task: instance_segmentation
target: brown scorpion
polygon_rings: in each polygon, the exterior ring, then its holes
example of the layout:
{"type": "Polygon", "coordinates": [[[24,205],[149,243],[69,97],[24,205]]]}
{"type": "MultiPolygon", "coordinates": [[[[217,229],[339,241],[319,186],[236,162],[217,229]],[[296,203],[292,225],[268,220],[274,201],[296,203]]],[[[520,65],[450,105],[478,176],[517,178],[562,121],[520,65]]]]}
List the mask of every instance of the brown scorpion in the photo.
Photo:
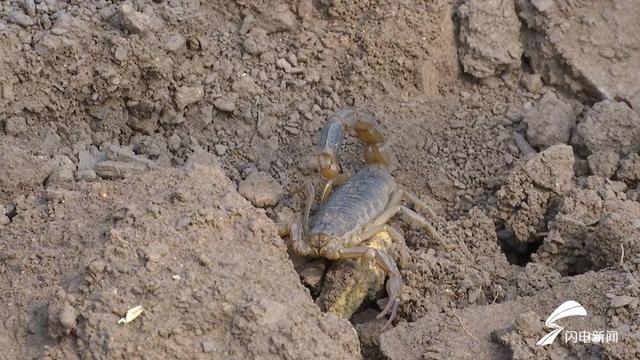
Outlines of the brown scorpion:
{"type": "Polygon", "coordinates": [[[369,114],[349,108],[343,108],[330,116],[322,131],[317,153],[320,174],[327,181],[317,211],[310,217],[310,212],[315,200],[314,186],[308,182],[299,189],[304,191],[306,199],[302,216],[291,224],[289,231],[293,251],[301,255],[319,256],[333,260],[353,258],[364,258],[368,261],[374,261],[389,277],[386,283],[388,298],[386,306],[378,316],[379,319],[390,312],[390,316],[384,328],[388,327],[396,316],[403,284],[402,278],[395,261],[384,250],[366,245],[367,241],[383,233],[388,234],[391,239],[405,246],[403,235],[386,223],[399,212],[409,221],[425,228],[431,236],[441,241],[437,232],[420,214],[400,204],[403,199],[433,214],[427,205],[414,194],[404,189],[396,183],[390,172],[389,166],[393,164],[392,155],[374,118],[369,114]],[[347,174],[341,172],[338,156],[345,132],[355,136],[366,145],[365,156],[366,166],[351,177],[347,174]],[[336,190],[332,191],[333,186],[337,186],[336,190]]]}

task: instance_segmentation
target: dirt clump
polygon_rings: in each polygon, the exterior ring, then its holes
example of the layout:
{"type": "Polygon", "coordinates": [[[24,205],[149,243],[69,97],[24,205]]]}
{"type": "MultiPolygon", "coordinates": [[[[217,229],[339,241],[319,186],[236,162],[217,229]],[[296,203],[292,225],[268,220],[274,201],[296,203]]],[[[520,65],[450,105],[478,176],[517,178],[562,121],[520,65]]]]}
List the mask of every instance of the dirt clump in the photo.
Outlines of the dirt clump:
{"type": "Polygon", "coordinates": [[[519,16],[523,23],[522,35],[525,54],[534,70],[543,77],[545,83],[565,89],[580,98],[594,102],[606,99],[613,100],[617,98],[624,99],[635,109],[640,108],[639,75],[635,70],[640,60],[640,50],[637,38],[633,35],[640,30],[638,19],[640,12],[633,0],[622,1],[617,7],[610,7],[596,0],[567,4],[561,2],[547,1],[516,0],[519,16]]]}
{"type": "Polygon", "coordinates": [[[630,155],[626,158],[621,160],[620,165],[616,173],[616,178],[626,183],[629,188],[633,188],[640,183],[640,154],[636,153],[630,155]]]}
{"type": "Polygon", "coordinates": [[[577,126],[573,141],[577,146],[582,147],[587,151],[587,154],[599,151],[615,151],[622,154],[627,154],[640,151],[640,115],[624,103],[615,101],[605,100],[594,105],[591,109],[587,111],[584,117],[577,126]]]}
{"type": "Polygon", "coordinates": [[[591,174],[602,177],[607,178],[611,178],[616,172],[620,158],[617,152],[609,150],[604,150],[593,153],[587,157],[588,164],[591,174]]]}
{"type": "Polygon", "coordinates": [[[551,206],[554,199],[572,189],[574,176],[573,169],[575,159],[571,145],[555,145],[527,160],[515,168],[509,176],[506,184],[496,193],[498,200],[498,208],[506,229],[512,233],[516,241],[523,242],[531,241],[530,237],[536,233],[544,230],[545,226],[544,219],[551,206]]]}
{"type": "Polygon", "coordinates": [[[553,91],[547,91],[533,106],[533,107],[524,113],[522,121],[526,126],[526,132],[527,138],[531,144],[543,150],[551,146],[559,144],[568,144],[572,130],[576,121],[576,114],[571,104],[553,91]]]}
{"type": "Polygon", "coordinates": [[[268,174],[263,172],[253,172],[245,179],[239,183],[238,188],[239,193],[250,201],[255,207],[267,207],[276,205],[283,194],[283,190],[279,183],[268,174]]]}
{"type": "Polygon", "coordinates": [[[459,52],[462,65],[465,72],[470,74],[477,78],[484,78],[494,76],[499,76],[505,72],[511,71],[519,68],[522,49],[519,37],[520,24],[517,18],[513,2],[507,1],[480,1],[472,0],[462,4],[457,10],[457,14],[460,19],[460,31],[459,38],[461,45],[459,52]]]}

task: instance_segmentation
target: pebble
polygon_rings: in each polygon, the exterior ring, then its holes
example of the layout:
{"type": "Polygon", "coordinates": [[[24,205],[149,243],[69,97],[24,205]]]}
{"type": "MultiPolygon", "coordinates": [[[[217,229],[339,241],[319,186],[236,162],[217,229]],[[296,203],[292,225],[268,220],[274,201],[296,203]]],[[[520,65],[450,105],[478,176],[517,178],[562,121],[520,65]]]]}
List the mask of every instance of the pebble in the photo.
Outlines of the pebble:
{"type": "Polygon", "coordinates": [[[613,308],[617,308],[622,307],[635,303],[637,304],[638,300],[636,297],[629,296],[625,295],[619,295],[621,296],[616,296],[611,299],[610,306],[613,308]]]}
{"type": "Polygon", "coordinates": [[[262,93],[262,89],[257,85],[252,77],[248,75],[242,76],[232,84],[231,89],[235,92],[239,94],[247,94],[252,96],[257,95],[262,93]]]}
{"type": "Polygon", "coordinates": [[[186,40],[182,35],[178,34],[177,34],[170,37],[165,44],[165,49],[170,52],[177,52],[184,48],[186,44],[186,40]]]}
{"type": "Polygon", "coordinates": [[[3,214],[4,215],[0,215],[0,226],[5,226],[9,224],[10,224],[11,221],[9,217],[3,214]]]}
{"type": "Polygon", "coordinates": [[[24,0],[23,4],[26,14],[30,16],[30,17],[34,17],[36,14],[36,8],[34,0],[24,0]]]}
{"type": "Polygon", "coordinates": [[[618,166],[619,156],[617,152],[611,151],[598,151],[588,156],[587,159],[589,167],[591,174],[601,176],[607,178],[611,178],[614,173],[615,173],[618,166]]]}
{"type": "Polygon", "coordinates": [[[60,323],[66,330],[72,330],[76,328],[77,324],[77,318],[78,314],[76,309],[68,303],[65,303],[59,315],[60,323]]]}
{"type": "Polygon", "coordinates": [[[215,147],[215,151],[218,156],[222,156],[225,155],[228,149],[228,147],[224,145],[220,144],[216,144],[215,147]]]}
{"type": "Polygon", "coordinates": [[[100,178],[109,180],[118,179],[124,178],[128,176],[141,173],[147,170],[147,166],[141,163],[134,163],[118,161],[113,161],[109,160],[107,161],[103,161],[95,165],[95,172],[100,178]]]}
{"type": "Polygon", "coordinates": [[[93,156],[89,151],[80,151],[78,154],[78,170],[84,170],[93,169],[98,161],[97,157],[93,156]]]}
{"type": "Polygon", "coordinates": [[[232,98],[223,96],[215,100],[213,104],[216,109],[220,111],[227,112],[232,112],[236,109],[236,105],[234,100],[232,98]]]}
{"type": "Polygon", "coordinates": [[[201,343],[202,349],[202,351],[205,353],[210,353],[215,351],[216,349],[215,343],[210,341],[204,341],[201,343]]]}
{"type": "Polygon", "coordinates": [[[305,285],[309,287],[312,293],[318,293],[320,290],[322,278],[324,274],[325,270],[325,260],[317,260],[306,264],[305,265],[304,269],[300,272],[300,276],[302,281],[305,285]]]}
{"type": "Polygon", "coordinates": [[[280,199],[283,193],[283,188],[275,179],[265,172],[254,172],[239,183],[238,192],[255,206],[258,207],[266,207],[275,206],[280,199]]]}
{"type": "Polygon", "coordinates": [[[454,120],[456,119],[449,121],[449,126],[451,129],[455,129],[462,128],[465,126],[465,121],[463,120],[454,120]]]}
{"type": "Polygon", "coordinates": [[[87,170],[82,170],[77,172],[76,175],[76,179],[79,181],[86,181],[88,182],[93,181],[97,179],[97,175],[95,171],[91,169],[87,170]]]}
{"type": "Polygon", "coordinates": [[[8,21],[11,23],[13,23],[23,27],[29,27],[33,25],[34,24],[34,20],[28,15],[18,11],[15,11],[10,14],[8,21]]]}
{"type": "Polygon", "coordinates": [[[181,138],[176,134],[174,134],[170,136],[167,141],[168,148],[173,151],[174,151],[180,148],[181,142],[181,138]]]}
{"type": "Polygon", "coordinates": [[[53,159],[55,164],[53,170],[49,175],[47,179],[47,185],[51,184],[55,184],[67,182],[70,182],[74,180],[74,174],[76,170],[76,166],[75,165],[70,158],[64,155],[56,155],[53,159]]]}
{"type": "Polygon", "coordinates": [[[189,86],[178,87],[174,96],[174,101],[179,109],[183,109],[187,106],[196,103],[201,100],[204,96],[204,89],[200,86],[189,87],[189,86]]]}
{"type": "Polygon", "coordinates": [[[15,136],[20,134],[26,132],[28,128],[26,121],[23,117],[15,116],[10,118],[5,121],[5,126],[4,130],[7,135],[11,136],[15,136]]]}
{"type": "Polygon", "coordinates": [[[103,272],[106,267],[106,263],[103,260],[99,259],[94,261],[88,265],[88,269],[92,274],[96,275],[103,272]]]}
{"type": "Polygon", "coordinates": [[[150,30],[159,29],[158,19],[152,19],[148,14],[136,11],[134,9],[130,4],[124,3],[118,8],[118,13],[122,28],[132,34],[138,34],[150,30]]]}
{"type": "Polygon", "coordinates": [[[291,65],[286,59],[282,58],[278,58],[280,59],[276,60],[276,65],[277,67],[286,71],[286,70],[291,68],[291,65]]]}
{"type": "Polygon", "coordinates": [[[293,31],[296,27],[296,16],[285,3],[277,3],[276,5],[270,6],[263,12],[262,12],[257,20],[258,25],[269,33],[274,33],[284,31],[293,31]]]}
{"type": "Polygon", "coordinates": [[[146,259],[150,262],[157,262],[165,255],[169,252],[169,248],[165,243],[155,242],[148,245],[143,251],[146,259]]]}
{"type": "Polygon", "coordinates": [[[571,135],[571,131],[576,122],[576,116],[569,101],[552,91],[548,91],[542,98],[535,103],[531,109],[523,113],[522,121],[527,125],[526,136],[531,144],[540,148],[544,149],[557,144],[563,144],[568,143],[571,135]]]}

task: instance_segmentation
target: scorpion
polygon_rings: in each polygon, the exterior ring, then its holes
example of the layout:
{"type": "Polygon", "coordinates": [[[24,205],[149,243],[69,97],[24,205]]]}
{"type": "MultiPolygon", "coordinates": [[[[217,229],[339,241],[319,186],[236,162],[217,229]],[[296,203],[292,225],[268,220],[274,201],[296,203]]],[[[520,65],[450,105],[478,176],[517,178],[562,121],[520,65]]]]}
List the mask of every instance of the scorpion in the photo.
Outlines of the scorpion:
{"type": "Polygon", "coordinates": [[[373,116],[367,113],[350,108],[342,108],[330,116],[322,129],[316,156],[320,174],[326,182],[316,214],[310,214],[315,202],[315,189],[309,181],[294,192],[304,192],[305,198],[304,209],[300,217],[290,224],[289,232],[292,250],[299,255],[322,257],[332,260],[349,259],[362,259],[376,263],[388,277],[386,284],[388,299],[385,308],[377,315],[378,319],[390,314],[383,329],[388,328],[396,317],[403,285],[402,278],[395,261],[383,249],[366,245],[368,241],[380,235],[385,235],[406,247],[403,236],[386,222],[400,212],[409,222],[425,228],[430,235],[440,241],[440,236],[430,223],[421,215],[401,204],[402,200],[413,203],[415,207],[425,209],[433,216],[433,211],[413,193],[398,185],[391,174],[395,163],[393,154],[373,116]],[[342,171],[338,155],[345,133],[357,137],[365,146],[364,156],[367,165],[352,176],[342,171]]]}

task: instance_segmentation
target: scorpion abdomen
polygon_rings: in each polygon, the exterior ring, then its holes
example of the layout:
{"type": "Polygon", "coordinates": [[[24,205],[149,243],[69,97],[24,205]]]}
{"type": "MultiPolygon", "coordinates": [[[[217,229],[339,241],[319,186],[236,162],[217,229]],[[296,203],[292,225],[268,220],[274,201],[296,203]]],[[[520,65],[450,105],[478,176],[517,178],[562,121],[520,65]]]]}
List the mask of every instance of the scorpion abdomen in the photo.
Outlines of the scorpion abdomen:
{"type": "Polygon", "coordinates": [[[334,192],[330,198],[321,206],[312,220],[310,234],[327,234],[335,236],[339,236],[360,228],[374,219],[385,209],[391,194],[396,188],[396,184],[390,173],[381,166],[372,165],[365,167],[334,192]]]}

